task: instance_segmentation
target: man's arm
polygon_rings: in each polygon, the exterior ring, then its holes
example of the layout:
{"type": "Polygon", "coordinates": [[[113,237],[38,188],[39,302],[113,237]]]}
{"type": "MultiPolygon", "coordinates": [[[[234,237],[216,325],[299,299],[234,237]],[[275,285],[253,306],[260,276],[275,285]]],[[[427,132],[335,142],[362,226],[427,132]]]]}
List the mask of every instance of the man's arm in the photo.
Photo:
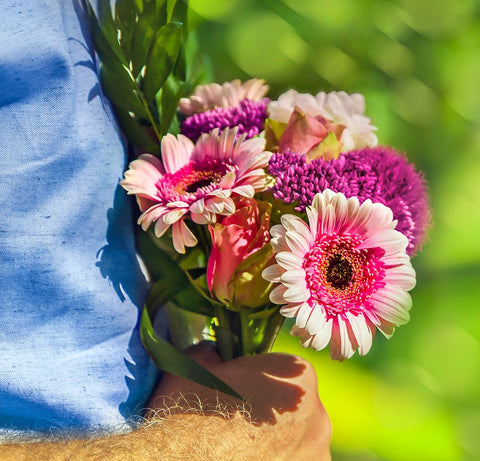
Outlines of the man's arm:
{"type": "Polygon", "coordinates": [[[297,357],[283,354],[271,354],[243,357],[227,362],[221,362],[217,355],[207,346],[199,346],[190,353],[194,358],[235,388],[249,402],[246,406],[232,398],[171,375],[165,376],[152,397],[146,421],[140,429],[127,434],[96,439],[0,446],[0,459],[8,461],[21,459],[50,460],[82,459],[95,460],[207,460],[211,459],[240,461],[262,459],[275,461],[288,460],[330,460],[329,445],[331,431],[329,419],[318,397],[316,375],[309,363],[297,357]]]}

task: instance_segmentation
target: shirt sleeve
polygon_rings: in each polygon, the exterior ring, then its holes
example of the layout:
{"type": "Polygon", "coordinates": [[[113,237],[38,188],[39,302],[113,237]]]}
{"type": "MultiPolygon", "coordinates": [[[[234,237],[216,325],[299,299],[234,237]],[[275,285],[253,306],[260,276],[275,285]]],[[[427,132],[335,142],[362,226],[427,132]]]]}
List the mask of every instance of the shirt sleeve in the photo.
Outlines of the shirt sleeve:
{"type": "Polygon", "coordinates": [[[117,184],[125,167],[125,150],[107,102],[101,92],[85,14],[77,1],[47,0],[2,2],[0,13],[0,180],[0,441],[22,433],[35,434],[69,433],[83,436],[89,433],[117,433],[129,429],[132,421],[141,411],[158,377],[139,340],[137,321],[148,286],[135,255],[131,201],[117,184]]]}

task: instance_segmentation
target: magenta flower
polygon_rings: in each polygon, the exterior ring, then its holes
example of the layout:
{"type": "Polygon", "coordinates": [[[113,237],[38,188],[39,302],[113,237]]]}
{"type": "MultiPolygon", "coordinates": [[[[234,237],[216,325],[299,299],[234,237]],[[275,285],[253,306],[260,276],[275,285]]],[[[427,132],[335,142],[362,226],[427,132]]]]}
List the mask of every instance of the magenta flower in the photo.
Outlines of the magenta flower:
{"type": "Polygon", "coordinates": [[[269,171],[277,180],[272,190],[275,197],[287,203],[297,203],[297,211],[303,211],[310,204],[317,193],[328,189],[345,194],[346,198],[354,196],[359,198],[360,203],[368,199],[385,205],[392,210],[394,219],[398,221],[396,229],[406,235],[409,241],[407,251],[410,256],[419,248],[424,240],[430,220],[430,214],[424,176],[416,171],[414,165],[410,164],[404,156],[387,147],[379,146],[344,153],[337,158],[328,161],[318,159],[308,162],[305,156],[300,156],[293,152],[272,155],[269,171]]]}
{"type": "Polygon", "coordinates": [[[405,250],[408,243],[407,238],[396,230],[391,210],[384,205],[366,200],[361,205],[356,197],[347,198],[342,194],[327,190],[315,196],[311,207],[307,207],[308,225],[295,215],[282,215],[281,224],[271,228],[271,243],[276,253],[276,264],[265,269],[262,276],[267,280],[278,284],[271,292],[270,299],[273,303],[283,305],[280,312],[287,317],[295,317],[295,325],[290,333],[300,337],[305,347],[311,346],[316,350],[324,349],[330,342],[330,354],[333,359],[340,360],[351,357],[358,348],[359,355],[364,355],[370,350],[376,327],[388,338],[392,335],[396,326],[408,323],[411,298],[408,292],[415,286],[415,274],[405,250]]]}
{"type": "Polygon", "coordinates": [[[232,195],[251,197],[257,192],[264,190],[267,184],[267,175],[265,171],[271,153],[264,150],[265,140],[258,138],[244,140],[244,136],[237,137],[237,129],[227,130],[219,134],[217,130],[202,136],[196,144],[181,134],[177,138],[169,133],[161,141],[162,161],[150,154],[144,154],[129,164],[129,168],[120,184],[131,194],[135,194],[142,213],[138,221],[146,231],[151,224],[155,222],[154,233],[159,238],[171,227],[174,248],[180,253],[184,253],[186,248],[197,245],[197,239],[184,222],[189,219],[198,224],[214,223],[218,215],[230,215],[236,210],[232,195]]]}
{"type": "Polygon", "coordinates": [[[222,85],[214,84],[198,86],[195,91],[194,95],[189,98],[182,98],[179,105],[180,112],[187,116],[181,126],[181,132],[195,142],[203,133],[207,133],[216,128],[221,129],[238,127],[238,134],[246,134],[247,138],[255,137],[263,130],[264,122],[267,117],[267,106],[270,100],[264,97],[269,88],[263,80],[251,79],[242,84],[238,79],[231,82],[227,82],[222,85]]]}

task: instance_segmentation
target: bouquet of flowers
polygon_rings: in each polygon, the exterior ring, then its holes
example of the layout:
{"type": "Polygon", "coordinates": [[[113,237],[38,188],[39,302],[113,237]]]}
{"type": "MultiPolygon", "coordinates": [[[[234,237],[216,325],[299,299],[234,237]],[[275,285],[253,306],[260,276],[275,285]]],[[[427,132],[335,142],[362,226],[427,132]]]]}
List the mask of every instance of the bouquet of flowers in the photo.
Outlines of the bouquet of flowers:
{"type": "Polygon", "coordinates": [[[152,327],[156,311],[166,304],[204,316],[204,337],[215,341],[223,358],[269,352],[285,318],[295,319],[291,334],[300,338],[303,346],[321,350],[329,345],[331,358],[339,360],[368,353],[377,329],[389,339],[397,327],[408,322],[415,276],[410,259],[422,246],[430,218],[424,178],[404,156],[390,147],[378,146],[374,126],[366,115],[363,95],[335,92],[312,95],[290,90],[273,100],[267,98],[268,84],[258,79],[196,86],[192,68],[198,68],[188,34],[184,34],[185,10],[178,10],[181,2],[131,1],[129,5],[130,24],[125,26],[125,10],[101,15],[100,25],[91,10],[95,40],[102,61],[105,90],[112,100],[126,135],[137,148],[138,157],[131,162],[120,184],[130,194],[135,195],[140,211],[139,248],[152,277],[152,286],[142,318],[141,335],[145,346],[160,367],[230,393],[202,369],[159,338],[152,327]],[[113,72],[120,72],[125,82],[121,96],[113,72]]]}

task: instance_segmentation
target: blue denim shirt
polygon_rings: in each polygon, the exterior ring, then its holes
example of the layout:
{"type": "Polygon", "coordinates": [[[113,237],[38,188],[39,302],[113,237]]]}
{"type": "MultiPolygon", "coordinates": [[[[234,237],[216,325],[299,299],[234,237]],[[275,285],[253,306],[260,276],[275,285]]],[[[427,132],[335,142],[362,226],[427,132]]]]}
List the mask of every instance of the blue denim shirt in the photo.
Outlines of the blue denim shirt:
{"type": "Polygon", "coordinates": [[[133,416],[141,411],[157,379],[157,372],[141,347],[136,323],[148,286],[139,266],[134,250],[132,204],[118,184],[126,163],[125,149],[107,102],[101,92],[85,13],[77,0],[0,0],[0,186],[0,441],[20,433],[30,435],[61,432],[84,434],[92,431],[113,433],[125,430],[133,416]]]}

